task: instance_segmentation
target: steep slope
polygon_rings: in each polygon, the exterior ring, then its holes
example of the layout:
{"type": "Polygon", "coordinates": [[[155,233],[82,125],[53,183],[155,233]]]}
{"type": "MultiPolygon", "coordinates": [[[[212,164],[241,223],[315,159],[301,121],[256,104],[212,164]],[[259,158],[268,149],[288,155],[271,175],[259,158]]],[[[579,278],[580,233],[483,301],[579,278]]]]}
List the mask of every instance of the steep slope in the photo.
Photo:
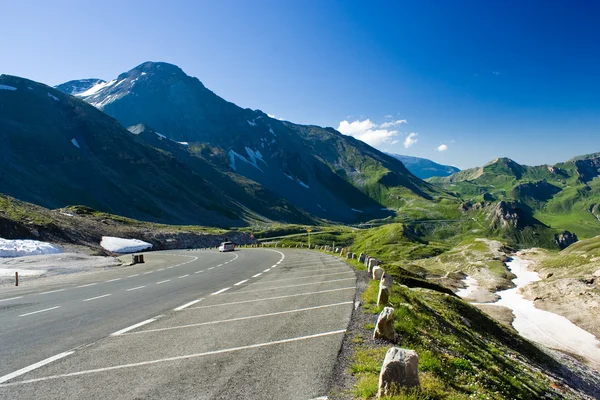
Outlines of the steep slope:
{"type": "Polygon", "coordinates": [[[410,172],[421,179],[425,179],[438,176],[443,177],[455,174],[461,170],[455,167],[436,163],[428,159],[398,154],[386,153],[389,155],[401,161],[410,172]]]}
{"type": "Polygon", "coordinates": [[[429,199],[445,194],[431,185],[422,181],[410,173],[401,162],[331,128],[299,125],[274,119],[259,110],[243,109],[219,97],[208,89],[196,78],[188,76],[178,67],[165,63],[146,62],[111,81],[99,84],[78,96],[118,120],[125,126],[148,125],[165,137],[175,141],[188,143],[190,152],[225,172],[234,172],[263,185],[294,204],[317,216],[339,221],[351,221],[386,216],[390,212],[382,209],[403,206],[406,198],[417,197],[429,199]]]}
{"type": "MultiPolygon", "coordinates": [[[[249,220],[264,219],[261,214],[270,214],[280,220],[307,221],[306,216],[289,204],[280,201],[278,210],[274,210],[257,203],[255,211],[243,204],[244,196],[233,198],[216,185],[205,179],[192,168],[164,151],[153,147],[122,127],[117,121],[78,99],[41,84],[21,78],[2,75],[0,81],[0,192],[44,207],[57,208],[72,204],[86,205],[102,211],[148,221],[183,224],[198,224],[224,226],[247,225],[249,220]]],[[[219,176],[214,168],[207,164],[201,167],[206,175],[219,176]]],[[[262,189],[267,199],[275,196],[262,189]]],[[[184,145],[173,143],[183,149],[184,145]]]]}
{"type": "Polygon", "coordinates": [[[549,227],[568,230],[582,237],[590,237],[600,234],[600,153],[577,157],[557,165],[527,166],[521,165],[507,158],[500,158],[480,168],[461,171],[448,177],[431,177],[428,181],[453,192],[469,202],[491,202],[499,200],[518,201],[520,209],[549,227]]]}
{"type": "Polygon", "coordinates": [[[77,95],[87,91],[94,86],[101,84],[106,83],[105,81],[98,79],[92,79],[86,79],[74,80],[55,86],[55,88],[67,94],[73,95],[77,95]]]}

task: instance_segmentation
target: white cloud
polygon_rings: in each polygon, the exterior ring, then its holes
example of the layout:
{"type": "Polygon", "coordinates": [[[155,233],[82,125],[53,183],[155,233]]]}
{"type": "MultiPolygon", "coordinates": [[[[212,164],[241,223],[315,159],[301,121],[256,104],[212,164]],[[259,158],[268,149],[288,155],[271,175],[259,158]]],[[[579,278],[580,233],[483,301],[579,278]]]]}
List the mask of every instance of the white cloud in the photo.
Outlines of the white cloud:
{"type": "Polygon", "coordinates": [[[391,143],[399,133],[397,130],[392,130],[381,127],[385,124],[379,125],[374,123],[369,119],[361,121],[357,120],[352,122],[345,120],[340,122],[337,130],[346,135],[352,136],[373,146],[377,146],[386,143],[391,143]]]}
{"type": "Polygon", "coordinates": [[[385,129],[402,124],[403,123],[407,123],[407,121],[403,119],[402,120],[398,120],[382,123],[384,124],[379,125],[379,128],[385,129]]]}
{"type": "Polygon", "coordinates": [[[446,151],[448,148],[449,147],[445,144],[441,144],[441,145],[437,147],[437,151],[442,152],[446,151]]]}
{"type": "Polygon", "coordinates": [[[413,132],[406,137],[403,144],[405,148],[408,148],[415,144],[418,140],[416,137],[418,136],[418,134],[413,132]]]}

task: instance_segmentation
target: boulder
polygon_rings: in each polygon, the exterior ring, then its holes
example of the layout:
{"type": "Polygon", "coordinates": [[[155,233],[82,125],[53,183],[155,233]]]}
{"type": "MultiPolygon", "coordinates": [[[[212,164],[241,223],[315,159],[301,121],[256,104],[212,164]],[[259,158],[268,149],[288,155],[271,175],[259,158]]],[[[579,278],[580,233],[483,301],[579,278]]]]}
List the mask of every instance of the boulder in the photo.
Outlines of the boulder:
{"type": "Polygon", "coordinates": [[[352,253],[352,259],[357,259],[357,255],[354,253],[352,253]]]}
{"type": "Polygon", "coordinates": [[[380,265],[379,261],[374,258],[370,258],[368,262],[368,271],[372,271],[372,269],[376,266],[380,265]]]}
{"type": "Polygon", "coordinates": [[[380,280],[384,272],[383,268],[376,266],[378,267],[374,267],[372,271],[372,276],[374,280],[380,280]]]}
{"type": "Polygon", "coordinates": [[[593,273],[593,276],[596,277],[600,277],[600,269],[599,269],[593,273]]]}
{"type": "Polygon", "coordinates": [[[561,250],[578,241],[577,235],[568,231],[564,231],[563,233],[557,234],[554,235],[554,244],[560,248],[561,250]]]}
{"type": "MultiPolygon", "coordinates": [[[[377,304],[380,305],[386,305],[389,300],[389,295],[391,291],[393,283],[393,278],[388,274],[384,272],[381,277],[379,288],[377,304]]],[[[380,267],[375,267],[378,268],[380,267]]]]}
{"type": "Polygon", "coordinates": [[[378,317],[377,322],[373,335],[373,339],[382,339],[394,342],[395,338],[394,321],[394,309],[391,307],[385,307],[378,317]]]}
{"type": "Polygon", "coordinates": [[[346,259],[352,259],[352,257],[353,253],[349,252],[346,254],[346,259]]]}
{"type": "Polygon", "coordinates": [[[415,351],[396,347],[392,347],[387,351],[380,374],[379,383],[378,398],[384,396],[391,396],[398,393],[403,388],[412,388],[420,386],[418,371],[419,356],[415,351]]]}
{"type": "Polygon", "coordinates": [[[364,263],[365,258],[365,254],[364,253],[360,253],[358,260],[360,263],[364,263]]]}

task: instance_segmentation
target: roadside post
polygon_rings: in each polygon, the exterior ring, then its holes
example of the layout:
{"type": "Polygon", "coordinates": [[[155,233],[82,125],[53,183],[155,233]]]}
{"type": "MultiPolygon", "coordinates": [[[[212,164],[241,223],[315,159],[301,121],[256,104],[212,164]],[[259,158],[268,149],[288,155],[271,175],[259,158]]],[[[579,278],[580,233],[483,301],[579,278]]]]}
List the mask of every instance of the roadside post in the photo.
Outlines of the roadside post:
{"type": "Polygon", "coordinates": [[[16,271],[15,274],[16,282],[16,286],[19,286],[19,280],[18,271],[16,271]]]}
{"type": "Polygon", "coordinates": [[[310,250],[310,232],[313,230],[311,229],[307,229],[308,241],[308,247],[310,250]]]}

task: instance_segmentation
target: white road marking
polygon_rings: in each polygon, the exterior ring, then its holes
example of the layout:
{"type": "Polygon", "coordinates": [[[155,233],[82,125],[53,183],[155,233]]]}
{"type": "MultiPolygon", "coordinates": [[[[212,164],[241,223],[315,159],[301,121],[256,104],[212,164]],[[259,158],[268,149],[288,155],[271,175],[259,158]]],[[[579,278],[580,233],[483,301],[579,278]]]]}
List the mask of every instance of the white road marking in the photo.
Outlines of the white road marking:
{"type": "Polygon", "coordinates": [[[262,273],[258,273],[254,275],[251,277],[254,278],[262,275],[262,273]]]}
{"type": "Polygon", "coordinates": [[[21,375],[25,374],[50,363],[70,355],[74,353],[74,351],[68,351],[48,358],[26,367],[18,370],[12,373],[0,377],[0,384],[1,384],[21,375]]]}
{"type": "Polygon", "coordinates": [[[160,268],[162,269],[158,269],[157,271],[162,271],[166,269],[164,268],[160,268]]]}
{"type": "Polygon", "coordinates": [[[179,279],[184,278],[189,276],[189,274],[185,274],[187,275],[183,275],[178,277],[179,279]]]}
{"type": "Polygon", "coordinates": [[[132,330],[142,326],[153,322],[157,320],[156,318],[153,318],[146,320],[128,327],[121,330],[115,332],[110,335],[111,336],[118,336],[124,333],[132,330]]]}
{"type": "Polygon", "coordinates": [[[201,271],[196,271],[195,274],[198,274],[204,272],[204,270],[199,270],[201,271]]]}
{"type": "Polygon", "coordinates": [[[348,287],[344,288],[334,289],[320,291],[303,293],[295,294],[291,295],[279,296],[267,298],[248,300],[235,302],[215,304],[213,305],[201,306],[190,308],[190,309],[200,309],[214,307],[233,305],[249,303],[262,301],[266,301],[279,299],[293,297],[303,296],[317,294],[328,293],[338,291],[348,290],[352,290],[356,289],[354,286],[352,287],[348,287]]]}
{"type": "Polygon", "coordinates": [[[123,278],[117,278],[113,279],[106,281],[106,283],[111,282],[118,281],[122,279],[123,278]]]}
{"type": "Polygon", "coordinates": [[[91,301],[94,300],[110,296],[112,294],[106,294],[104,295],[98,296],[90,298],[83,300],[83,302],[91,301]]]}
{"type": "Polygon", "coordinates": [[[146,272],[142,273],[144,274],[150,274],[154,272],[155,271],[148,271],[146,272]]]}
{"type": "Polygon", "coordinates": [[[269,272],[270,270],[270,268],[265,270],[264,269],[263,273],[269,272]]]}
{"type": "Polygon", "coordinates": [[[225,288],[211,294],[212,295],[217,295],[222,293],[230,289],[232,287],[229,287],[225,288]]]}
{"type": "Polygon", "coordinates": [[[249,279],[245,279],[247,280],[243,280],[239,282],[234,284],[234,286],[238,286],[246,282],[248,282],[249,279]]]}
{"type": "Polygon", "coordinates": [[[145,286],[138,286],[140,287],[131,288],[126,290],[127,292],[130,291],[138,290],[139,289],[147,287],[145,286]]]}
{"type": "Polygon", "coordinates": [[[22,298],[24,296],[19,296],[10,298],[2,299],[1,298],[0,302],[14,300],[22,298]]]}
{"type": "Polygon", "coordinates": [[[128,278],[139,276],[139,274],[136,274],[128,276],[128,278]]]}
{"type": "Polygon", "coordinates": [[[39,295],[54,293],[59,292],[65,291],[67,289],[56,289],[58,290],[53,290],[45,292],[39,293],[39,295]]]}
{"type": "Polygon", "coordinates": [[[87,375],[95,373],[110,371],[156,364],[167,362],[176,361],[200,357],[220,354],[275,345],[280,344],[290,343],[298,341],[335,335],[345,333],[347,330],[337,330],[310,335],[280,340],[224,349],[205,352],[172,357],[147,361],[135,363],[118,365],[114,366],[81,371],[70,373],[61,374],[21,381],[3,385],[1,386],[13,386],[51,380],[77,376],[87,375]]]}
{"type": "Polygon", "coordinates": [[[54,307],[53,307],[45,309],[32,312],[24,314],[19,315],[19,317],[22,317],[30,315],[39,313],[56,309],[60,308],[62,306],[56,306],[54,307]]]}
{"type": "Polygon", "coordinates": [[[196,304],[204,299],[198,299],[193,301],[192,301],[176,308],[175,307],[174,311],[180,311],[192,305],[196,304]]]}
{"type": "Polygon", "coordinates": [[[216,267],[212,267],[208,268],[208,270],[211,270],[215,268],[216,267]]]}
{"type": "Polygon", "coordinates": [[[89,283],[91,284],[86,284],[78,286],[77,287],[77,288],[81,288],[86,287],[97,285],[97,283],[89,283]]]}
{"type": "Polygon", "coordinates": [[[146,330],[130,333],[135,334],[166,331],[169,330],[186,328],[217,324],[221,323],[241,321],[245,320],[261,318],[280,315],[302,312],[309,311],[326,308],[339,306],[353,304],[353,301],[347,301],[338,303],[316,306],[304,308],[271,313],[249,316],[235,318],[222,320],[176,326],[146,330]]]}
{"type": "Polygon", "coordinates": [[[165,283],[171,281],[171,279],[167,279],[167,280],[160,281],[155,284],[160,284],[165,283]]]}
{"type": "Polygon", "coordinates": [[[348,278],[338,279],[326,281],[314,282],[299,284],[294,285],[280,286],[269,288],[257,289],[248,291],[240,292],[243,293],[249,293],[261,291],[271,290],[275,290],[279,289],[296,287],[312,285],[318,285],[328,283],[339,282],[351,280],[357,280],[355,279],[357,278],[353,277],[352,278],[348,278]]]}

